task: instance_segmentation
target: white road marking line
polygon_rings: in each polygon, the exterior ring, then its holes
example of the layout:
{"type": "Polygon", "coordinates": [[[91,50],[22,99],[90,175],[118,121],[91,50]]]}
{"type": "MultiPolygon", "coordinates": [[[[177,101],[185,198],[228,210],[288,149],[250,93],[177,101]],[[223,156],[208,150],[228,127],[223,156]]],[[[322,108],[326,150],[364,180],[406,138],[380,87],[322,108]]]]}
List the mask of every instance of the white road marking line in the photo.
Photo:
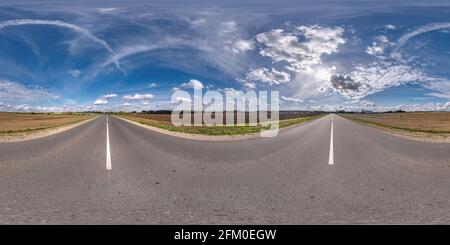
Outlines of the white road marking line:
{"type": "Polygon", "coordinates": [[[107,143],[106,148],[106,168],[107,170],[111,170],[112,168],[111,159],[110,146],[109,133],[108,116],[106,119],[106,126],[107,132],[106,139],[107,143]]]}
{"type": "Polygon", "coordinates": [[[331,122],[331,130],[330,143],[329,156],[329,160],[328,164],[330,165],[334,165],[334,141],[333,137],[334,131],[334,119],[332,115],[331,122]]]}

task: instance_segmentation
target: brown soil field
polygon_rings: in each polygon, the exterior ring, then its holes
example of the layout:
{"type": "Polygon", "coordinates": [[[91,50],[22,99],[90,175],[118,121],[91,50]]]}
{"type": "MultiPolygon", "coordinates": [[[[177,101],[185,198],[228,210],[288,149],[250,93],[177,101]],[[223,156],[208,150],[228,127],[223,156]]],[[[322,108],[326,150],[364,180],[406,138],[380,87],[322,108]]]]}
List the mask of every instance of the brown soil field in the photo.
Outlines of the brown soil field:
{"type": "Polygon", "coordinates": [[[450,134],[450,112],[410,112],[408,113],[391,113],[369,114],[341,114],[341,116],[363,122],[393,129],[402,130],[412,132],[418,132],[436,134],[450,134]]]}
{"type": "Polygon", "coordinates": [[[58,114],[36,113],[12,113],[0,112],[0,134],[22,133],[58,127],[67,125],[85,120],[92,117],[94,115],[78,113],[68,114],[58,114]]]}

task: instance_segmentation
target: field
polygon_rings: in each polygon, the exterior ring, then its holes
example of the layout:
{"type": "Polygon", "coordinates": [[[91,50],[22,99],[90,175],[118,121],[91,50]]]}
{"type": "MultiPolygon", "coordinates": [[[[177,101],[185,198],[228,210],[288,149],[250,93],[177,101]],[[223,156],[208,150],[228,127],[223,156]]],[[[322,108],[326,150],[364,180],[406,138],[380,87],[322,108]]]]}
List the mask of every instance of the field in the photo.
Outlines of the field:
{"type": "Polygon", "coordinates": [[[0,112],[0,135],[32,132],[42,130],[54,128],[68,125],[82,121],[94,116],[90,114],[76,113],[57,114],[49,113],[10,113],[0,112]]]}
{"type": "MultiPolygon", "coordinates": [[[[130,113],[119,113],[121,114],[116,114],[117,116],[143,124],[177,132],[208,135],[241,135],[258,133],[264,128],[259,124],[256,126],[249,126],[248,124],[240,125],[235,124],[234,126],[182,126],[178,127],[171,124],[171,114],[152,114],[130,113]]],[[[281,113],[279,124],[280,128],[286,127],[316,119],[324,114],[313,113],[297,114],[285,114],[281,113]]],[[[246,122],[248,122],[248,114],[246,114],[246,122]]]]}
{"type": "Polygon", "coordinates": [[[450,134],[450,112],[412,112],[408,113],[391,113],[369,114],[342,114],[340,115],[349,119],[379,127],[400,131],[415,133],[419,133],[439,135],[446,135],[450,134]]]}

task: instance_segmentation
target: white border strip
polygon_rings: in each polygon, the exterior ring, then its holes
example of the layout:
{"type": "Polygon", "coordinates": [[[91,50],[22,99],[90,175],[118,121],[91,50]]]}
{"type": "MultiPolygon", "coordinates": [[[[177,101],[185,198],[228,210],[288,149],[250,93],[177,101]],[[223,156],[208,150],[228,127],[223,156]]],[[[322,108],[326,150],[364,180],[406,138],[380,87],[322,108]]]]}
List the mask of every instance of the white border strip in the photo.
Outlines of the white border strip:
{"type": "Polygon", "coordinates": [[[107,128],[106,141],[107,145],[106,146],[106,168],[107,170],[111,170],[112,168],[111,159],[110,146],[109,133],[108,116],[106,119],[106,130],[107,128]]]}
{"type": "Polygon", "coordinates": [[[330,145],[329,156],[329,160],[328,164],[330,165],[334,165],[334,141],[333,137],[334,131],[334,119],[332,115],[331,120],[331,128],[330,145]]]}

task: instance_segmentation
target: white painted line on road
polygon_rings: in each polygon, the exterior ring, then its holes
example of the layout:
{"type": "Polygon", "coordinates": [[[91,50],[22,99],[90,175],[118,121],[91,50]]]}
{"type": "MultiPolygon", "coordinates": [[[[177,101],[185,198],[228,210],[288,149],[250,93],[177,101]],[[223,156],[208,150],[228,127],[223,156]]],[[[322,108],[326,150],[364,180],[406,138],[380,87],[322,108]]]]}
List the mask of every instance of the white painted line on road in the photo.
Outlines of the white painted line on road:
{"type": "Polygon", "coordinates": [[[106,168],[107,170],[111,170],[112,168],[111,159],[110,146],[109,133],[108,116],[106,119],[106,124],[107,132],[106,139],[107,143],[106,148],[106,168]]]}
{"type": "Polygon", "coordinates": [[[330,165],[334,165],[334,141],[333,137],[334,131],[334,119],[332,115],[331,122],[331,130],[330,143],[329,156],[329,160],[328,164],[330,165]]]}

